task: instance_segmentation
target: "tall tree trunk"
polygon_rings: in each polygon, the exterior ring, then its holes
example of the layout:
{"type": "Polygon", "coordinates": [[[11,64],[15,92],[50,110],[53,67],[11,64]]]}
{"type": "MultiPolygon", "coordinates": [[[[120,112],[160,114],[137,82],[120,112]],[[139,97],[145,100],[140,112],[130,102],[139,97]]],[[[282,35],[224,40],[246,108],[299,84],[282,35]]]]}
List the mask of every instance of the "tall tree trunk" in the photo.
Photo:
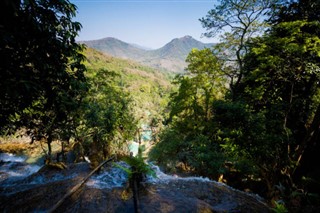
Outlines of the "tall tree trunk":
{"type": "Polygon", "coordinates": [[[139,174],[137,173],[137,169],[134,167],[131,168],[132,171],[131,184],[133,194],[134,210],[135,213],[139,213],[140,212],[139,205],[140,205],[139,202],[139,196],[138,192],[139,178],[138,179],[139,174]]]}
{"type": "Polygon", "coordinates": [[[51,134],[50,134],[47,139],[48,150],[48,154],[47,152],[48,156],[47,157],[48,163],[50,163],[52,159],[52,149],[51,144],[53,139],[52,138],[51,134]]]}
{"type": "Polygon", "coordinates": [[[308,129],[304,139],[302,143],[297,151],[297,156],[299,156],[297,160],[296,166],[297,168],[297,173],[295,170],[293,171],[296,177],[300,179],[302,176],[311,171],[314,169],[318,168],[318,164],[320,156],[320,146],[319,142],[320,136],[320,103],[317,109],[312,122],[308,129]]]}

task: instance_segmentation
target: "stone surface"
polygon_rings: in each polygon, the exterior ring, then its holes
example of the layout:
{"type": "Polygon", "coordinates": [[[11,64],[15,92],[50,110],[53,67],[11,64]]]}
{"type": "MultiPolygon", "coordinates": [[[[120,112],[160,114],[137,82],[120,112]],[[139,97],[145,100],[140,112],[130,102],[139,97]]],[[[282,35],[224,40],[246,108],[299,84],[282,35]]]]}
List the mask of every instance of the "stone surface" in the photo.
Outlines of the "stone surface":
{"type": "MultiPolygon", "coordinates": [[[[268,206],[256,196],[247,194],[233,189],[225,185],[210,181],[203,181],[195,179],[173,178],[169,180],[154,182],[147,182],[143,184],[139,191],[139,208],[140,212],[232,212],[269,212],[270,210],[268,206]]],[[[24,179],[9,183],[5,181],[0,183],[0,209],[4,212],[45,212],[57,203],[72,187],[80,182],[90,171],[89,165],[83,163],[69,165],[68,169],[60,171],[55,170],[43,169],[36,173],[24,179]]],[[[133,200],[131,191],[126,188],[126,183],[123,187],[109,188],[95,188],[89,185],[85,185],[79,190],[63,202],[56,212],[134,212],[133,200]]]]}

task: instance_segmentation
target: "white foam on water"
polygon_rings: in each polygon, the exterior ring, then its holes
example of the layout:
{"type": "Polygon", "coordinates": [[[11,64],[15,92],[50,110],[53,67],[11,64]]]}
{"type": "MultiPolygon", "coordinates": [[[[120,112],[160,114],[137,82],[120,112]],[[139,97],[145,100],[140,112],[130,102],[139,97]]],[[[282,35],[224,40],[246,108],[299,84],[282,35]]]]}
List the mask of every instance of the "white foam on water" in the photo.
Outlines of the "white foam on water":
{"type": "MultiPolygon", "coordinates": [[[[2,172],[8,176],[5,179],[5,185],[15,185],[16,180],[22,179],[28,176],[37,172],[42,167],[34,164],[29,164],[25,163],[26,158],[21,156],[16,156],[12,154],[0,153],[0,162],[3,161],[0,165],[0,176],[2,172]]],[[[130,166],[124,162],[118,162],[118,166],[113,165],[113,166],[94,175],[88,180],[86,184],[88,187],[102,189],[110,189],[118,187],[123,187],[128,181],[128,176],[127,172],[123,169],[118,167],[122,167],[126,169],[130,169],[130,166]]],[[[161,170],[159,167],[149,162],[150,167],[155,171],[156,177],[151,176],[147,176],[146,183],[157,184],[165,184],[171,181],[185,181],[208,182],[214,183],[216,185],[230,190],[239,192],[253,197],[257,200],[263,202],[263,199],[258,195],[241,191],[231,187],[223,183],[211,180],[208,178],[190,176],[192,177],[180,177],[177,175],[170,175],[163,172],[161,170]]],[[[31,181],[27,184],[43,184],[47,183],[75,177],[78,174],[73,174],[68,176],[64,176],[60,174],[58,174],[48,177],[41,175],[33,177],[31,181]]]]}
{"type": "Polygon", "coordinates": [[[139,143],[138,143],[134,141],[130,141],[128,144],[129,151],[131,152],[133,156],[137,156],[139,149],[139,143]]]}
{"type": "Polygon", "coordinates": [[[167,183],[171,181],[188,181],[205,182],[209,182],[213,183],[218,186],[225,188],[232,191],[235,191],[242,194],[248,195],[254,198],[258,201],[263,202],[263,198],[256,194],[251,193],[242,191],[234,188],[224,183],[218,182],[210,179],[206,177],[198,177],[194,176],[186,177],[180,177],[177,175],[168,175],[161,171],[159,167],[151,163],[150,162],[151,167],[155,172],[156,173],[156,177],[148,176],[147,181],[147,182],[155,184],[160,183],[167,183]]]}
{"type": "MultiPolygon", "coordinates": [[[[97,188],[101,189],[106,188],[112,189],[110,188],[121,187],[123,186],[127,183],[128,179],[128,174],[122,169],[115,166],[112,167],[107,170],[106,170],[99,174],[95,175],[94,175],[87,181],[86,185],[93,188],[97,188]]],[[[151,176],[147,176],[147,178],[146,182],[154,184],[160,183],[164,183],[175,180],[183,181],[187,181],[210,182],[214,182],[208,178],[198,177],[180,177],[176,175],[169,175],[162,172],[159,167],[150,163],[151,168],[153,169],[156,175],[155,177],[151,176]]],[[[125,169],[130,169],[130,166],[128,165],[124,162],[120,162],[116,164],[118,164],[122,167],[127,168],[125,169]]]]}
{"type": "Polygon", "coordinates": [[[37,175],[34,177],[32,177],[32,180],[27,184],[43,184],[50,183],[63,180],[71,179],[77,176],[77,174],[73,174],[69,175],[66,176],[58,173],[54,175],[53,176],[47,177],[44,175],[37,175]]]}
{"type": "Polygon", "coordinates": [[[26,159],[26,157],[22,156],[17,156],[13,154],[9,153],[0,153],[0,162],[24,162],[26,159]]]}
{"type": "MultiPolygon", "coordinates": [[[[112,166],[112,167],[104,171],[103,171],[99,174],[94,175],[87,181],[86,185],[93,188],[97,188],[101,189],[106,188],[111,189],[116,187],[120,187],[124,186],[128,179],[128,174],[122,169],[118,167],[114,166],[112,166]]],[[[118,162],[117,164],[118,164],[122,167],[126,168],[130,168],[129,167],[126,163],[122,162],[118,162]]]]}
{"type": "Polygon", "coordinates": [[[25,163],[26,157],[22,156],[17,156],[13,154],[4,153],[0,153],[0,162],[2,162],[0,165],[0,174],[2,174],[6,177],[2,180],[8,182],[24,178],[32,174],[38,172],[41,167],[41,166],[33,164],[29,164],[25,163]]]}
{"type": "MultiPolygon", "coordinates": [[[[108,169],[103,171],[99,174],[94,175],[87,181],[86,185],[93,188],[111,188],[124,186],[128,179],[128,174],[122,169],[116,166],[112,166],[112,167],[108,169]]],[[[146,182],[154,184],[161,183],[167,183],[171,181],[190,181],[205,182],[209,182],[214,183],[219,186],[229,188],[227,189],[242,192],[229,186],[223,183],[212,180],[206,177],[199,177],[195,176],[185,177],[181,177],[177,175],[170,175],[163,172],[161,170],[158,166],[151,163],[149,163],[150,166],[154,171],[156,175],[154,176],[148,175],[146,182]]],[[[127,169],[130,169],[130,166],[124,162],[118,162],[117,164],[127,169]]],[[[242,193],[250,194],[246,192],[242,193]]]]}
{"type": "Polygon", "coordinates": [[[20,169],[16,171],[12,171],[12,173],[16,173],[17,176],[21,176],[25,177],[37,172],[38,171],[40,170],[41,166],[37,165],[25,164],[27,165],[25,165],[20,169]]]}
{"type": "Polygon", "coordinates": [[[208,182],[214,182],[208,178],[191,176],[192,177],[180,177],[177,175],[168,175],[161,171],[159,167],[151,163],[150,164],[151,168],[155,171],[156,175],[156,177],[148,176],[147,182],[153,183],[157,183],[159,182],[161,183],[176,180],[187,181],[191,181],[208,182]]]}

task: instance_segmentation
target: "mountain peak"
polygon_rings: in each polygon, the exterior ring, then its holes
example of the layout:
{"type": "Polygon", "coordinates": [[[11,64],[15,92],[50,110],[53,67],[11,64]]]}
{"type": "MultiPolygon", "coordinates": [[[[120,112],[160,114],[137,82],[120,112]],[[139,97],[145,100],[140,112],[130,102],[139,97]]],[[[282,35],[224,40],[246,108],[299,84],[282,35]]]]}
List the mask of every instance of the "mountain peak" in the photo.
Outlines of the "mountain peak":
{"type": "Polygon", "coordinates": [[[186,41],[191,41],[195,40],[196,41],[192,36],[187,35],[179,38],[175,38],[171,40],[172,41],[168,43],[174,42],[178,42],[183,41],[181,42],[186,41]]]}
{"type": "Polygon", "coordinates": [[[188,35],[185,36],[180,39],[194,39],[192,36],[188,35]]]}
{"type": "Polygon", "coordinates": [[[115,38],[109,37],[103,39],[84,42],[88,46],[101,51],[109,54],[113,56],[137,61],[141,63],[152,67],[157,68],[168,70],[175,72],[183,72],[185,67],[187,66],[185,60],[190,51],[194,48],[201,49],[212,46],[214,44],[206,44],[194,39],[191,35],[187,35],[182,37],[173,39],[168,43],[162,47],[158,49],[151,50],[147,50],[136,45],[130,44],[122,41],[115,38]]]}
{"type": "Polygon", "coordinates": [[[171,41],[171,42],[168,43],[163,47],[159,49],[168,48],[174,48],[183,49],[185,50],[183,55],[185,56],[189,51],[193,48],[203,49],[204,47],[208,47],[211,45],[205,44],[193,38],[192,36],[187,35],[185,36],[180,38],[176,38],[171,41]]]}

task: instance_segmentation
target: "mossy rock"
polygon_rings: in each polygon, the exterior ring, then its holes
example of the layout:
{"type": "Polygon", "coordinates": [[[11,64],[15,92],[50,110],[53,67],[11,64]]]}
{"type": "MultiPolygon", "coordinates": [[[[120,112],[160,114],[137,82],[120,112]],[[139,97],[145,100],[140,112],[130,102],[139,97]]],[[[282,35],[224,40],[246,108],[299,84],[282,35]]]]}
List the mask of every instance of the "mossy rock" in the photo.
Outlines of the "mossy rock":
{"type": "Polygon", "coordinates": [[[62,162],[58,162],[56,163],[48,163],[46,166],[50,169],[54,169],[63,170],[67,168],[67,166],[62,162]]]}

